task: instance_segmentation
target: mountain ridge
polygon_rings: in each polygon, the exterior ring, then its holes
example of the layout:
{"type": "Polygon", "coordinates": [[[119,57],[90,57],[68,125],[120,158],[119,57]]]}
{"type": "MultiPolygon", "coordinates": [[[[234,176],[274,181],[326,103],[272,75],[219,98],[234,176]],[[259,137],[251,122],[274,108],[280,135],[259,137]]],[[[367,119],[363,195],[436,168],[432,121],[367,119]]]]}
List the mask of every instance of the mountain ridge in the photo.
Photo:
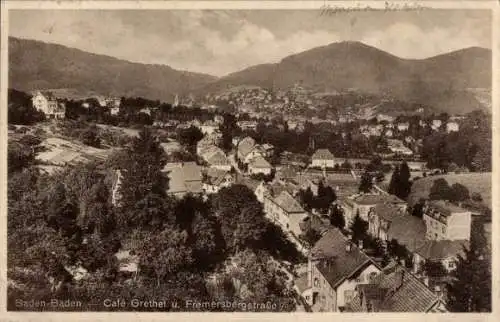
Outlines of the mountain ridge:
{"type": "Polygon", "coordinates": [[[194,72],[177,70],[167,65],[137,63],[105,55],[91,53],[61,45],[13,37],[9,37],[9,87],[30,91],[39,88],[73,88],[123,96],[143,96],[152,99],[171,101],[175,94],[185,95],[192,93],[199,95],[216,92],[233,86],[248,85],[284,89],[298,83],[321,91],[355,89],[363,92],[376,93],[434,106],[438,109],[458,113],[480,108],[480,104],[467,89],[472,88],[491,88],[491,50],[480,47],[470,47],[422,59],[405,59],[357,41],[336,42],[284,57],[279,62],[255,65],[220,77],[194,72]]]}

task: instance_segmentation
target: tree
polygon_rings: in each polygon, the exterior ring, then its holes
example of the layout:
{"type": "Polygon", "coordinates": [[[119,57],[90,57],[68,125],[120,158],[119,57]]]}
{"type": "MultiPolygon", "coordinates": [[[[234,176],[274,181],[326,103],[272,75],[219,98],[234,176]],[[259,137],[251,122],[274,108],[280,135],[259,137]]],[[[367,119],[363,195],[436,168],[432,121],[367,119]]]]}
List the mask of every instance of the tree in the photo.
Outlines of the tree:
{"type": "Polygon", "coordinates": [[[335,201],[337,197],[332,187],[324,185],[323,181],[320,181],[318,185],[318,194],[315,200],[314,204],[314,208],[318,209],[319,212],[323,213],[323,214],[327,212],[330,207],[331,203],[335,201]]]}
{"type": "Polygon", "coordinates": [[[411,185],[410,176],[411,178],[410,170],[407,163],[403,162],[400,167],[399,172],[399,187],[400,187],[399,191],[396,195],[400,198],[404,200],[407,198],[411,191],[411,185]]]}
{"type": "Polygon", "coordinates": [[[237,184],[230,187],[222,188],[214,197],[212,201],[212,207],[215,215],[221,227],[221,231],[227,247],[231,251],[236,252],[245,248],[254,248],[261,245],[266,228],[266,223],[262,206],[255,196],[252,190],[245,186],[237,184]]]}
{"type": "Polygon", "coordinates": [[[309,187],[305,190],[301,189],[298,194],[298,200],[299,198],[301,204],[304,208],[307,211],[311,211],[314,205],[314,196],[312,191],[310,187],[309,187]]]}
{"type": "Polygon", "coordinates": [[[344,229],[345,225],[344,213],[343,212],[342,208],[340,207],[336,204],[335,204],[331,207],[330,222],[331,224],[336,227],[340,229],[344,229]]]}
{"type": "Polygon", "coordinates": [[[139,255],[139,267],[142,273],[155,279],[157,287],[169,277],[178,272],[190,266],[194,261],[191,247],[187,246],[188,235],[186,231],[180,231],[168,228],[156,234],[149,234],[140,246],[138,247],[137,252],[139,255]]]}
{"type": "Polygon", "coordinates": [[[423,214],[424,200],[422,199],[420,199],[419,202],[418,202],[413,206],[412,210],[411,215],[416,217],[419,218],[423,218],[423,214]]]}
{"type": "Polygon", "coordinates": [[[203,134],[200,129],[194,126],[192,126],[186,129],[182,129],[178,130],[177,135],[178,140],[181,144],[187,148],[187,150],[193,153],[196,151],[196,146],[197,142],[201,140],[203,138],[203,134]]]}
{"type": "Polygon", "coordinates": [[[481,251],[475,247],[472,242],[470,249],[464,248],[463,255],[459,255],[456,269],[452,274],[453,280],[447,285],[448,297],[447,306],[450,311],[455,312],[491,312],[491,282],[491,263],[481,255],[481,251]]]}
{"type": "Polygon", "coordinates": [[[304,239],[309,245],[314,246],[316,243],[321,237],[321,235],[317,230],[310,228],[303,234],[303,237],[304,239]]]}
{"type": "Polygon", "coordinates": [[[95,125],[87,128],[80,133],[80,140],[86,145],[88,145],[94,147],[100,147],[100,141],[101,141],[99,136],[97,127],[95,125]]]}
{"type": "Polygon", "coordinates": [[[356,214],[354,219],[349,228],[352,234],[352,240],[356,242],[364,239],[367,233],[368,227],[368,223],[361,218],[358,210],[356,214]]]}
{"type": "Polygon", "coordinates": [[[8,173],[10,174],[19,171],[32,165],[35,159],[35,157],[32,149],[23,145],[19,143],[10,143],[9,141],[8,148],[8,161],[7,159],[8,173]]]}
{"type": "Polygon", "coordinates": [[[441,178],[440,178],[436,180],[435,179],[429,193],[429,199],[434,200],[449,200],[450,198],[451,189],[448,183],[445,179],[441,178]]]}
{"type": "Polygon", "coordinates": [[[367,172],[366,172],[361,176],[361,180],[359,188],[358,187],[359,192],[368,193],[372,190],[373,186],[373,180],[371,175],[367,172]]]}
{"type": "Polygon", "coordinates": [[[463,185],[459,183],[456,183],[451,186],[450,191],[449,200],[453,202],[459,202],[468,200],[470,197],[469,190],[463,185]]]}
{"type": "Polygon", "coordinates": [[[432,278],[439,279],[444,277],[448,274],[445,268],[441,262],[439,261],[435,261],[429,260],[427,261],[426,261],[423,268],[427,276],[431,277],[432,278]]]}

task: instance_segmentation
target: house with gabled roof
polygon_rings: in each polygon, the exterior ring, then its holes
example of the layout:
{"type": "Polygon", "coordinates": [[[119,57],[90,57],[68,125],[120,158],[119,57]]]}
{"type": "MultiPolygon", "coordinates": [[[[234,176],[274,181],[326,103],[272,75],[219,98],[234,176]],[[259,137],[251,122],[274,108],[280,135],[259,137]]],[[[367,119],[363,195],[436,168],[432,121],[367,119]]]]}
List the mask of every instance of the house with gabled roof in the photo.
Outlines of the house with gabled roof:
{"type": "Polygon", "coordinates": [[[386,203],[395,205],[399,208],[404,212],[407,208],[407,203],[403,200],[394,195],[388,194],[380,194],[369,193],[365,194],[360,194],[351,196],[340,201],[340,204],[344,211],[344,215],[347,226],[351,223],[358,212],[362,220],[368,221],[368,214],[370,210],[378,204],[386,203]]]}
{"type": "Polygon", "coordinates": [[[449,272],[453,271],[456,267],[459,255],[464,256],[464,248],[469,248],[469,241],[465,240],[425,240],[413,253],[413,268],[414,272],[421,272],[425,263],[428,262],[440,262],[447,271],[449,272]]]}
{"type": "Polygon", "coordinates": [[[345,310],[346,306],[353,297],[356,286],[360,284],[365,283],[379,273],[380,269],[376,263],[362,251],[362,244],[356,245],[347,237],[342,234],[339,229],[333,228],[326,232],[314,246],[310,252],[308,262],[308,285],[312,291],[312,297],[309,303],[313,312],[341,312],[345,310]]]}
{"type": "Polygon", "coordinates": [[[346,312],[376,312],[425,313],[429,312],[440,313],[447,312],[445,305],[441,298],[431,290],[422,282],[409,272],[402,267],[395,263],[391,263],[378,274],[374,275],[367,283],[358,284],[355,289],[354,296],[346,307],[346,312]]]}
{"type": "Polygon", "coordinates": [[[265,159],[260,155],[258,155],[249,161],[248,166],[248,172],[251,174],[259,174],[270,175],[272,172],[273,168],[271,164],[265,159]]]}
{"type": "Polygon", "coordinates": [[[212,193],[216,193],[222,188],[231,186],[235,182],[233,175],[229,172],[214,168],[208,168],[203,178],[203,188],[204,192],[208,194],[212,193]]]}
{"type": "Polygon", "coordinates": [[[301,235],[301,230],[300,225],[308,215],[307,213],[296,199],[288,191],[284,190],[274,197],[271,193],[264,196],[264,209],[266,216],[274,222],[281,226],[284,231],[291,232],[297,236],[301,235]]]}
{"type": "Polygon", "coordinates": [[[387,242],[388,238],[387,236],[389,228],[394,220],[405,215],[401,208],[393,204],[389,203],[379,203],[369,210],[368,217],[368,233],[372,236],[380,239],[387,242]]]}
{"type": "Polygon", "coordinates": [[[332,153],[327,149],[319,149],[312,155],[311,160],[311,167],[329,168],[333,168],[335,164],[335,159],[332,153]]]}
{"type": "Polygon", "coordinates": [[[176,197],[182,198],[185,195],[189,193],[195,194],[200,194],[203,192],[202,179],[202,167],[193,162],[177,162],[173,163],[167,163],[162,171],[168,176],[169,180],[168,184],[169,186],[167,193],[176,197]]]}

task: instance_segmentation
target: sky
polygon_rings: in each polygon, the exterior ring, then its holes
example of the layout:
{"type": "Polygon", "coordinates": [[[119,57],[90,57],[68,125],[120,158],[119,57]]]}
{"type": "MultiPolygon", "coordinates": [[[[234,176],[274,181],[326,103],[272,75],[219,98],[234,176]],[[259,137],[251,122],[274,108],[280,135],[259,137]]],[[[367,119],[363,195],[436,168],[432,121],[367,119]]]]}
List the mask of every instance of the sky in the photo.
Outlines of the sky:
{"type": "Polygon", "coordinates": [[[472,46],[491,48],[491,16],[489,11],[473,10],[444,10],[431,9],[408,11],[376,11],[343,12],[324,16],[317,10],[91,10],[9,10],[9,35],[17,37],[59,44],[98,54],[103,54],[135,62],[168,65],[176,69],[222,76],[257,64],[278,62],[286,56],[317,47],[340,41],[359,41],[386,51],[402,58],[425,58],[472,46]]]}

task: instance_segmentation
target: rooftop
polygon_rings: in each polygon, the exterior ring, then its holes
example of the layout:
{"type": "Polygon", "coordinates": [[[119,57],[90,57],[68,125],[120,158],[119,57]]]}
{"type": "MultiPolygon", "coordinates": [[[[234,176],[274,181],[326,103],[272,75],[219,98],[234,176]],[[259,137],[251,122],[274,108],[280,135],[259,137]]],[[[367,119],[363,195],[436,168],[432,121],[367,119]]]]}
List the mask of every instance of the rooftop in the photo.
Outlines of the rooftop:
{"type": "Polygon", "coordinates": [[[318,149],[312,156],[311,158],[313,159],[326,160],[330,160],[334,159],[334,155],[327,149],[318,149]]]}
{"type": "Polygon", "coordinates": [[[442,260],[450,257],[454,257],[458,255],[463,253],[463,247],[469,247],[469,242],[465,240],[427,240],[416,251],[419,255],[428,260],[442,260]]]}
{"type": "Polygon", "coordinates": [[[299,203],[288,191],[282,191],[277,198],[274,199],[274,202],[280,206],[282,208],[288,213],[301,213],[305,212],[305,211],[299,203]]]}
{"type": "Polygon", "coordinates": [[[399,204],[404,203],[406,202],[402,200],[397,197],[397,196],[389,194],[363,194],[354,198],[354,202],[359,205],[375,205],[381,203],[388,203],[399,204]]]}
{"type": "Polygon", "coordinates": [[[413,251],[421,245],[425,239],[426,229],[425,222],[421,219],[414,216],[406,215],[403,216],[399,216],[392,221],[389,227],[387,234],[388,240],[396,239],[398,243],[407,247],[409,251],[413,251]]]}
{"type": "Polygon", "coordinates": [[[442,200],[432,200],[428,202],[429,206],[438,211],[444,215],[450,215],[453,213],[465,213],[469,212],[469,211],[452,203],[448,201],[442,200]]]}
{"type": "Polygon", "coordinates": [[[258,155],[250,162],[249,166],[253,167],[254,168],[270,168],[272,167],[270,163],[262,157],[263,156],[258,155]]]}
{"type": "Polygon", "coordinates": [[[346,248],[346,243],[350,242],[338,229],[334,228],[326,232],[311,250],[310,255],[314,261],[315,258],[320,262],[316,265],[318,269],[330,284],[334,288],[346,279],[354,274],[366,265],[373,263],[368,256],[353,244],[349,252],[346,248]]]}
{"type": "Polygon", "coordinates": [[[387,221],[391,222],[395,220],[395,219],[404,215],[400,209],[396,206],[394,204],[388,203],[380,203],[375,206],[373,210],[376,215],[381,218],[387,221]]]}
{"type": "Polygon", "coordinates": [[[439,298],[426,286],[414,276],[397,264],[390,264],[374,279],[372,283],[358,285],[357,289],[358,293],[348,306],[348,311],[353,312],[360,312],[364,311],[360,301],[363,294],[365,298],[371,300],[375,305],[373,309],[376,312],[428,312],[439,302],[439,298]]]}

